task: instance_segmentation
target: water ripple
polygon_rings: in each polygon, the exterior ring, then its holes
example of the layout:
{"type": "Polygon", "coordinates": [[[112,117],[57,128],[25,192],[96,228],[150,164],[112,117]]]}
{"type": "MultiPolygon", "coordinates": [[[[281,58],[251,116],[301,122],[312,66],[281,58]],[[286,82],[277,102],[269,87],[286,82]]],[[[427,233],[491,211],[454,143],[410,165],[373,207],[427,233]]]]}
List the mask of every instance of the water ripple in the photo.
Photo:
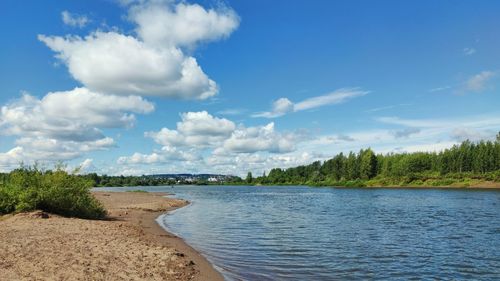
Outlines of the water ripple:
{"type": "Polygon", "coordinates": [[[195,248],[202,252],[224,275],[227,280],[492,280],[500,280],[500,192],[492,191],[384,189],[343,189],[292,187],[175,187],[176,196],[192,201],[191,205],[159,218],[160,223],[183,238],[195,248]]]}

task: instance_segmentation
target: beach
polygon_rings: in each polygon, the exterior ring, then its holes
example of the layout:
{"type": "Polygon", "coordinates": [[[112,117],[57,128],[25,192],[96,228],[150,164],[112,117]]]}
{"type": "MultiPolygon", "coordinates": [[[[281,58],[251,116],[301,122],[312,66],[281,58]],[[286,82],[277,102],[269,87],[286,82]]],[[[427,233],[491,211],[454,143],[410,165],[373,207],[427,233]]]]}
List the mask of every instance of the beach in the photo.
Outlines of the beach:
{"type": "Polygon", "coordinates": [[[63,217],[38,211],[0,217],[0,280],[224,280],[206,259],[179,238],[167,232],[156,223],[155,219],[161,214],[188,204],[185,200],[167,198],[161,193],[119,192],[93,192],[94,196],[103,203],[108,211],[108,220],[88,220],[63,217]]]}

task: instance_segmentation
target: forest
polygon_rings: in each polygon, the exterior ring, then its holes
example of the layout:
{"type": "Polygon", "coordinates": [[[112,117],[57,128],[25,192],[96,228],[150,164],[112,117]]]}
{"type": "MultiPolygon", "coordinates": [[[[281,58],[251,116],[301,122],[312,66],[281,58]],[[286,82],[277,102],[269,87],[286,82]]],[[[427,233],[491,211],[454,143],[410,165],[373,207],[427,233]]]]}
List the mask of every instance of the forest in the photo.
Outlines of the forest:
{"type": "Polygon", "coordinates": [[[462,186],[473,186],[487,182],[500,182],[500,131],[494,141],[484,141],[474,142],[467,140],[441,152],[424,152],[377,154],[370,148],[346,154],[341,153],[324,162],[317,161],[310,164],[286,169],[276,168],[270,170],[268,174],[254,178],[250,172],[244,181],[248,184],[273,185],[291,185],[336,186],[462,186]]]}

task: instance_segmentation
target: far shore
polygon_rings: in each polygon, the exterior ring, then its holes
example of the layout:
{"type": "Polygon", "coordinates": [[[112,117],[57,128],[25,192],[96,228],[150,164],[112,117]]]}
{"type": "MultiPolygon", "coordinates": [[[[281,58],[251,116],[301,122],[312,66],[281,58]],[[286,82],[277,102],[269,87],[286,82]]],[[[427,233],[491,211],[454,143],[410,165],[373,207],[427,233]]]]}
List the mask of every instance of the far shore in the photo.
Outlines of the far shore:
{"type": "Polygon", "coordinates": [[[272,186],[305,186],[319,188],[351,188],[380,189],[447,189],[470,190],[483,190],[500,189],[500,182],[482,182],[477,184],[469,185],[458,184],[450,185],[414,185],[410,184],[406,185],[375,185],[355,186],[333,185],[324,185],[320,184],[316,185],[300,184],[284,183],[286,184],[247,184],[235,185],[238,186],[257,186],[261,187],[272,186]]]}
{"type": "Polygon", "coordinates": [[[107,220],[88,220],[63,217],[38,211],[0,217],[0,280],[199,280],[223,280],[222,275],[201,255],[179,238],[167,232],[154,221],[160,214],[188,205],[187,201],[178,199],[166,198],[164,193],[120,192],[99,192],[92,192],[96,198],[103,203],[108,211],[107,220]]]}

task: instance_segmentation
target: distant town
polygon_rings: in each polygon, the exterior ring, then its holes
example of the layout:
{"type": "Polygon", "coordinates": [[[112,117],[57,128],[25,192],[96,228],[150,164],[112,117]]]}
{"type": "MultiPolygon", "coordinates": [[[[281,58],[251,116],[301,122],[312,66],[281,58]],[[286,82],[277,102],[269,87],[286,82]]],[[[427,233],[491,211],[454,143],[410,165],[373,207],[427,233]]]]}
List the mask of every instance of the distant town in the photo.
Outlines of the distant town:
{"type": "Polygon", "coordinates": [[[153,175],[149,175],[145,177],[161,180],[161,179],[165,180],[166,179],[171,182],[175,182],[177,184],[185,184],[208,183],[224,183],[234,181],[240,178],[235,176],[230,175],[214,174],[157,174],[153,175]]]}
{"type": "Polygon", "coordinates": [[[180,174],[159,174],[136,176],[117,176],[99,175],[94,173],[79,176],[87,179],[92,182],[90,184],[95,187],[108,187],[131,186],[150,186],[173,185],[193,184],[198,185],[221,184],[236,183],[240,183],[243,181],[240,177],[231,175],[211,174],[190,174],[186,173],[180,174]]]}

